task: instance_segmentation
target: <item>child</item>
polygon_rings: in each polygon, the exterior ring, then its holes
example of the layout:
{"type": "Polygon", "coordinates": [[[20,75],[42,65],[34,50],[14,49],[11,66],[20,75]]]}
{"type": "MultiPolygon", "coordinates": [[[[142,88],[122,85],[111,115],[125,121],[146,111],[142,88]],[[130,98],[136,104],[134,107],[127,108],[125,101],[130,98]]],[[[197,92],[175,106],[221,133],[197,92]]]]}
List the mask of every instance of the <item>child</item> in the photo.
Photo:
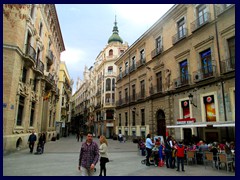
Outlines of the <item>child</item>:
{"type": "Polygon", "coordinates": [[[176,154],[177,158],[177,171],[180,171],[180,166],[179,168],[180,164],[181,162],[182,171],[184,172],[185,171],[184,168],[184,150],[185,148],[183,144],[182,145],[182,141],[180,141],[178,147],[177,145],[177,150],[176,154]]]}

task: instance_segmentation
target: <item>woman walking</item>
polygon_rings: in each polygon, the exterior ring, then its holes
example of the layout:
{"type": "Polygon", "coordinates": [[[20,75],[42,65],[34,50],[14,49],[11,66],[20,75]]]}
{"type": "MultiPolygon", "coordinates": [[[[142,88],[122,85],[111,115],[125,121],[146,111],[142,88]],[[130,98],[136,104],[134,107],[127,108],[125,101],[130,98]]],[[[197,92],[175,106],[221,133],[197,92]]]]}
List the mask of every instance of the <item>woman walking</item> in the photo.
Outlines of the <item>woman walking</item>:
{"type": "Polygon", "coordinates": [[[104,172],[104,176],[106,176],[106,163],[109,162],[107,151],[108,151],[108,143],[105,137],[106,136],[101,135],[99,139],[100,141],[100,145],[99,149],[100,155],[100,172],[99,176],[102,176],[102,171],[104,172]]]}

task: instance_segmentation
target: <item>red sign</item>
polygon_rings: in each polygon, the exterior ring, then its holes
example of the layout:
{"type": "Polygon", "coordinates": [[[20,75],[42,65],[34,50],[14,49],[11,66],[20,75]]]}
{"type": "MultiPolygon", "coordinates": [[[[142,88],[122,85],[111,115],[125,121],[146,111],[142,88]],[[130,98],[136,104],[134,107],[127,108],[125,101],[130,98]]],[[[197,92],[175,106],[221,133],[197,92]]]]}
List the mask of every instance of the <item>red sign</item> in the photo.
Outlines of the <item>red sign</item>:
{"type": "Polygon", "coordinates": [[[177,124],[189,124],[197,122],[196,121],[196,119],[194,118],[191,118],[187,119],[177,119],[177,124]]]}

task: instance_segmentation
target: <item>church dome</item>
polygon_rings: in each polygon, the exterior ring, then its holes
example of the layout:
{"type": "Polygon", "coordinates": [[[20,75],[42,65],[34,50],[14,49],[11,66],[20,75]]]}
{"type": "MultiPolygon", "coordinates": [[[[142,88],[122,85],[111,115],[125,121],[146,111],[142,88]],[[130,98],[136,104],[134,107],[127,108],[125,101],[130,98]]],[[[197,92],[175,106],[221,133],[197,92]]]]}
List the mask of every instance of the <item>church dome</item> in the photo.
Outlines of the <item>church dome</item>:
{"type": "Polygon", "coordinates": [[[113,33],[108,40],[108,44],[112,42],[118,42],[123,43],[123,41],[121,37],[120,37],[118,33],[118,29],[116,19],[115,20],[113,29],[112,33],[113,31],[113,33]]]}

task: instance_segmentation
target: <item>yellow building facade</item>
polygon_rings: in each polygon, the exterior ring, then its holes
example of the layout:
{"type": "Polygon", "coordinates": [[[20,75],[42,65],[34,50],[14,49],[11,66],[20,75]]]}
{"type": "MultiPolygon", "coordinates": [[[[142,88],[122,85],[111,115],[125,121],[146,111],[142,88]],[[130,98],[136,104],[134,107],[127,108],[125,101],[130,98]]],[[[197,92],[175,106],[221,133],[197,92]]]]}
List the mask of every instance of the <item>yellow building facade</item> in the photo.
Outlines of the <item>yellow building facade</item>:
{"type": "Polygon", "coordinates": [[[231,4],[180,4],[174,6],[149,29],[117,60],[116,64],[118,68],[116,99],[116,134],[122,133],[129,137],[145,137],[149,133],[153,135],[162,135],[164,138],[169,135],[173,135],[177,139],[191,140],[193,134],[194,135],[209,142],[218,141],[235,138],[235,5],[231,4]]]}
{"type": "Polygon", "coordinates": [[[49,4],[4,4],[3,7],[3,130],[4,134],[3,141],[3,146],[4,152],[14,151],[19,148],[27,147],[27,139],[33,129],[37,134],[44,131],[48,140],[52,137],[56,135],[55,127],[56,109],[56,104],[59,98],[59,89],[57,88],[60,58],[61,53],[65,48],[59,24],[55,5],[49,4]]]}

